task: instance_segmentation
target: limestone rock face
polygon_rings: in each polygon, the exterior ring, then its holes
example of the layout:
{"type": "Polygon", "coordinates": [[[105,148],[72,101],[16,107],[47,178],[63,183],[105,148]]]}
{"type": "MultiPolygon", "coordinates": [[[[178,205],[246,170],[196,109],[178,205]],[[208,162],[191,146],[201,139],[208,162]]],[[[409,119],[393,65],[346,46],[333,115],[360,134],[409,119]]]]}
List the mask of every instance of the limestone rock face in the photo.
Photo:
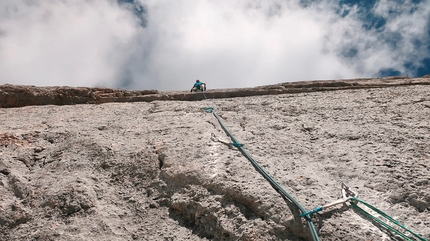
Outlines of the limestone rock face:
{"type": "Polygon", "coordinates": [[[0,108],[19,107],[33,105],[62,105],[85,104],[95,104],[117,102],[148,102],[158,100],[171,100],[190,101],[203,100],[207,98],[214,99],[266,95],[273,95],[291,93],[296,93],[350,89],[363,89],[399,86],[406,85],[430,85],[430,78],[426,77],[420,78],[396,77],[390,77],[381,79],[362,79],[340,80],[290,82],[273,85],[261,86],[252,88],[230,89],[216,89],[203,92],[191,93],[187,91],[180,91],[160,92],[156,90],[139,90],[131,91],[118,89],[100,88],[76,87],[45,87],[10,85],[8,84],[0,86],[0,108]]]}
{"type": "Polygon", "coordinates": [[[0,86],[0,108],[20,107],[32,105],[62,105],[85,104],[103,103],[112,102],[118,102],[139,101],[139,97],[151,94],[156,94],[159,92],[155,90],[129,91],[117,89],[101,88],[73,87],[39,87],[33,86],[11,85],[8,84],[0,86]]]}
{"type": "MultiPolygon", "coordinates": [[[[46,88],[2,85],[0,99],[3,107],[22,107],[0,109],[0,240],[236,240],[312,240],[303,218],[299,217],[289,202],[283,199],[234,146],[212,113],[205,112],[205,108],[212,106],[223,122],[255,160],[287,191],[309,210],[341,198],[340,186],[342,182],[358,193],[359,198],[375,206],[425,238],[430,239],[430,145],[430,86],[427,78],[415,79],[388,79],[290,83],[247,89],[206,91],[207,101],[201,93],[133,91],[103,89],[50,87],[46,88]],[[63,93],[67,98],[58,98],[57,93],[63,93]]],[[[312,216],[321,240],[398,240],[397,236],[367,218],[347,203],[330,208],[312,216]]]]}

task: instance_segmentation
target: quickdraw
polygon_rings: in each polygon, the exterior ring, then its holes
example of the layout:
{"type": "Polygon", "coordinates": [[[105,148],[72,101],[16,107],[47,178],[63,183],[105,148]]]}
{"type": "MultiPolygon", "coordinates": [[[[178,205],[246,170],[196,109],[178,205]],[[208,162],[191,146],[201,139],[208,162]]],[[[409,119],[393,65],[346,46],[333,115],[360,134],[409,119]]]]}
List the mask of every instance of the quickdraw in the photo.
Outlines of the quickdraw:
{"type": "Polygon", "coordinates": [[[301,215],[301,217],[305,217],[312,214],[322,211],[328,208],[339,204],[343,204],[349,202],[351,206],[357,210],[368,218],[374,221],[382,226],[387,229],[395,233],[400,236],[404,239],[408,241],[415,241],[417,237],[417,239],[421,241],[429,241],[420,235],[415,233],[409,229],[399,222],[380,210],[366,202],[365,202],[357,197],[357,193],[352,191],[348,186],[343,183],[341,184],[342,192],[342,198],[338,200],[323,206],[320,206],[308,212],[301,215]],[[387,220],[396,225],[394,227],[383,221],[357,205],[360,203],[377,213],[387,220]],[[415,237],[410,237],[405,234],[405,232],[412,234],[415,237]],[[403,229],[404,231],[399,230],[399,228],[403,229]]]}
{"type": "Polygon", "coordinates": [[[325,210],[330,207],[348,202],[349,201],[358,195],[354,192],[345,184],[343,182],[341,185],[342,198],[336,201],[330,203],[323,206],[320,206],[306,213],[299,215],[302,217],[304,217],[311,214],[325,210]]]}
{"type": "Polygon", "coordinates": [[[213,132],[211,135],[211,140],[213,141],[222,143],[226,145],[231,145],[237,147],[241,147],[244,145],[241,143],[233,142],[229,142],[218,138],[213,132]]]}

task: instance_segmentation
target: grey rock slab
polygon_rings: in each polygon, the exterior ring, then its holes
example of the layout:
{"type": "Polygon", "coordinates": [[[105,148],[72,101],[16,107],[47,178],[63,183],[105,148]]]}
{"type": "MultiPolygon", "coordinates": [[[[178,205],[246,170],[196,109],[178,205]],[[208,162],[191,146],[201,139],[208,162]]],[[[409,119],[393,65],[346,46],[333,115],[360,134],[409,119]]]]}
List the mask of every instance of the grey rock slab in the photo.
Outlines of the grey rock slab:
{"type": "MultiPolygon", "coordinates": [[[[50,105],[0,109],[0,240],[286,240],[311,240],[303,221],[296,218],[288,205],[237,149],[211,139],[212,133],[224,140],[230,141],[212,114],[206,112],[202,109],[213,105],[225,124],[243,144],[245,148],[276,181],[309,210],[340,198],[340,184],[344,182],[359,194],[360,198],[375,206],[424,236],[430,239],[430,191],[429,180],[430,140],[429,115],[430,85],[406,85],[374,89],[350,89],[320,92],[290,93],[195,101],[157,100],[150,102],[91,104],[58,106],[50,105]]],[[[396,238],[362,216],[348,205],[342,205],[313,215],[322,240],[396,240],[396,238]]]]}

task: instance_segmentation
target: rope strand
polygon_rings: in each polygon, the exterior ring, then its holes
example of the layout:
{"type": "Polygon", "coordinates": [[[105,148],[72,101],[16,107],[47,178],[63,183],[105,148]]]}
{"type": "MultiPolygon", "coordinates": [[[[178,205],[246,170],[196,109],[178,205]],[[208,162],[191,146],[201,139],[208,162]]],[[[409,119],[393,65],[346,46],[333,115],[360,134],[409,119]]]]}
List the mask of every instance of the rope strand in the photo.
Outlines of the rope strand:
{"type": "MultiPolygon", "coordinates": [[[[260,166],[258,162],[254,160],[248,152],[243,148],[243,144],[240,143],[233,134],[229,131],[215,111],[214,106],[203,109],[208,113],[212,113],[218,121],[222,128],[226,133],[233,141],[231,144],[238,148],[241,152],[251,163],[256,169],[271,185],[283,198],[288,200],[298,207],[301,213],[307,213],[307,210],[293,197],[284,189],[260,166]]],[[[308,227],[310,231],[313,241],[320,241],[320,240],[316,229],[309,214],[305,216],[307,223],[308,227]]]]}
{"type": "Polygon", "coordinates": [[[352,197],[350,202],[352,206],[365,215],[379,224],[383,226],[389,230],[399,235],[406,240],[411,241],[415,241],[415,239],[412,239],[392,226],[384,222],[363,209],[357,205],[357,203],[361,203],[382,216],[393,223],[400,227],[411,234],[417,238],[421,241],[429,241],[418,234],[415,233],[396,220],[391,217],[384,212],[380,210],[366,202],[356,197],[352,197]]]}

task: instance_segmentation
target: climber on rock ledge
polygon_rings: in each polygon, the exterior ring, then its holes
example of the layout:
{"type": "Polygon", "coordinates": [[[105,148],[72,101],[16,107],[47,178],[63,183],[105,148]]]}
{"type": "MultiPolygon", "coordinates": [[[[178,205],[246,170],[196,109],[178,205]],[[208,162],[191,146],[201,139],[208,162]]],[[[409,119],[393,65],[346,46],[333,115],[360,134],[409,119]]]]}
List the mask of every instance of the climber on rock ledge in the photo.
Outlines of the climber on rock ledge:
{"type": "Polygon", "coordinates": [[[206,83],[200,82],[200,80],[196,80],[196,82],[193,86],[191,90],[191,92],[204,91],[206,91],[206,83]]]}

